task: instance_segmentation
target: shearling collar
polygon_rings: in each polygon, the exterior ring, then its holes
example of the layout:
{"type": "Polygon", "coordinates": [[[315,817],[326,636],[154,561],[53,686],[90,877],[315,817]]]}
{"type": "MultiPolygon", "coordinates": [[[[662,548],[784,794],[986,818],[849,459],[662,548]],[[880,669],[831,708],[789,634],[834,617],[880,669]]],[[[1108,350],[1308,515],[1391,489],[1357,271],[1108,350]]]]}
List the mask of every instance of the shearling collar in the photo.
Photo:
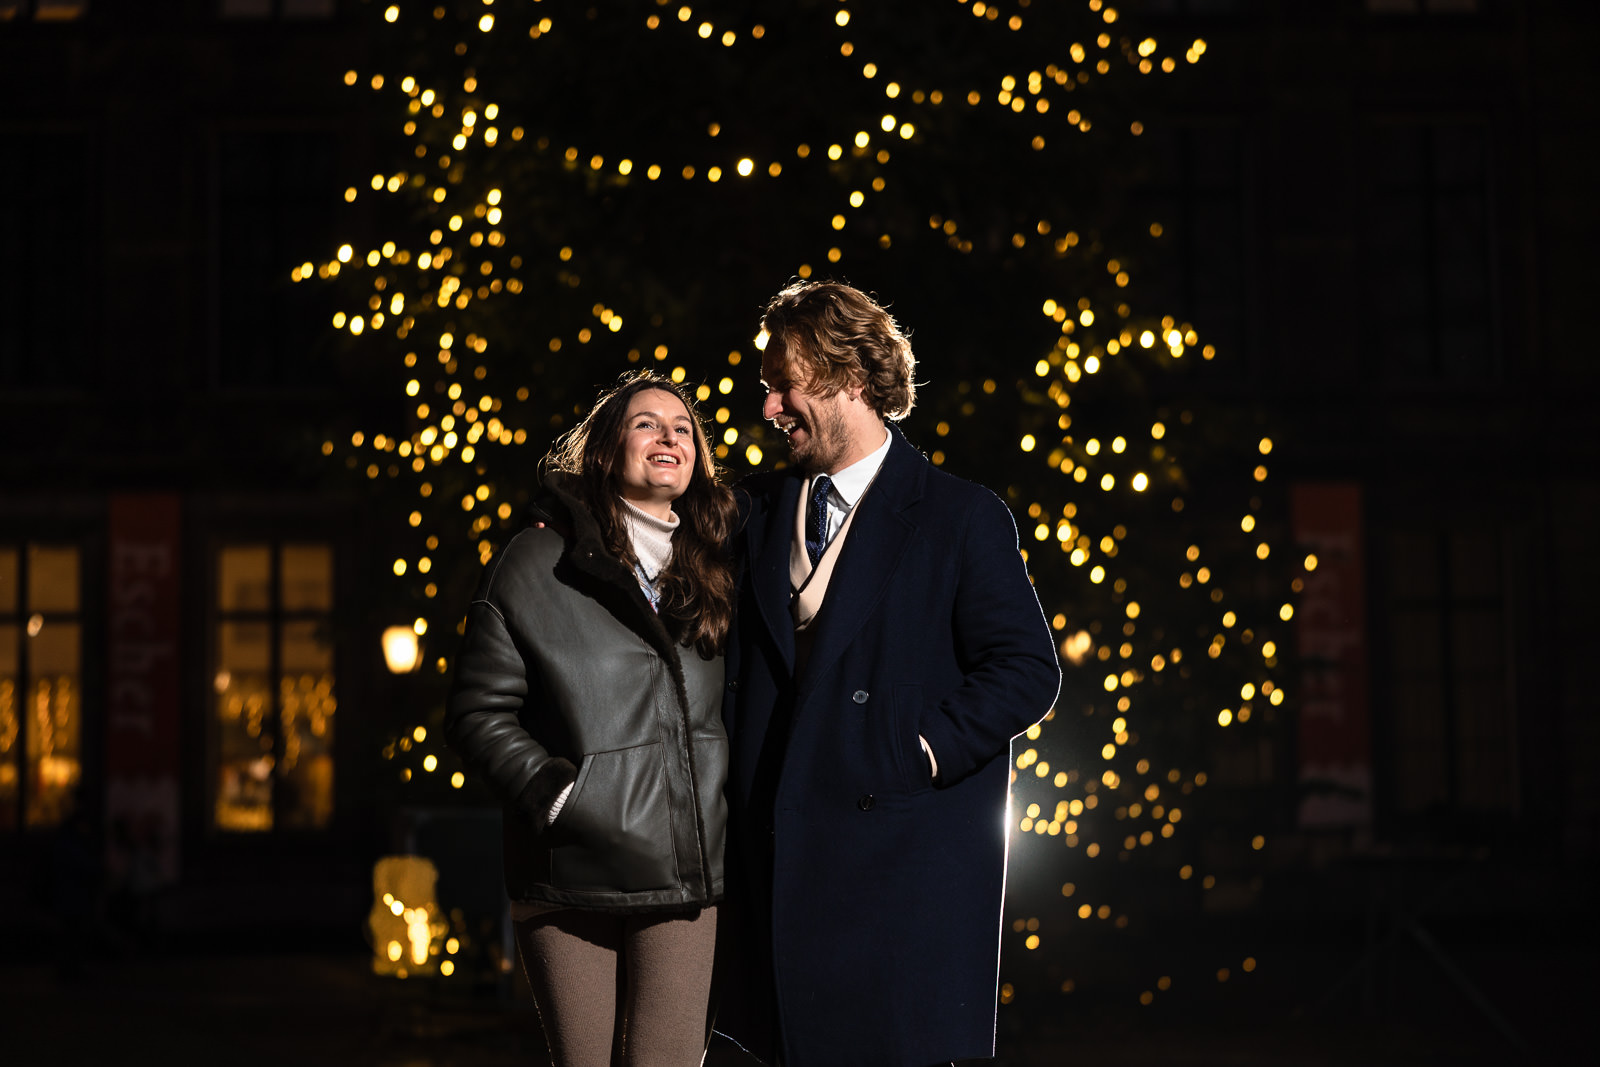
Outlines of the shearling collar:
{"type": "Polygon", "coordinates": [[[597,521],[573,491],[572,476],[554,471],[545,477],[531,510],[533,519],[557,529],[565,540],[563,563],[598,585],[591,592],[668,659],[677,671],[678,643],[669,627],[677,628],[672,620],[658,615],[644,595],[631,568],[612,554],[605,544],[597,521]]]}

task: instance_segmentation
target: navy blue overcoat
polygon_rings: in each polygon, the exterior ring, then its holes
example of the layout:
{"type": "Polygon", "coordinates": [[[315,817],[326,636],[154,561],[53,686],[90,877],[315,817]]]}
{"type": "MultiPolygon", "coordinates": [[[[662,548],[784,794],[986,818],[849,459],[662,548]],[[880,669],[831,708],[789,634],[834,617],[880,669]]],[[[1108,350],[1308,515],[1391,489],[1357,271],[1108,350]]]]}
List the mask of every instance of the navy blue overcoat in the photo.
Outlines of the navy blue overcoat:
{"type": "Polygon", "coordinates": [[[746,520],[736,540],[743,566],[738,626],[727,659],[726,723],[731,742],[729,892],[719,929],[717,1028],[770,1063],[775,1053],[785,1067],[911,1067],[993,1055],[997,972],[1006,853],[1010,739],[1046,715],[1061,680],[1053,640],[1020,556],[1012,514],[992,492],[938,470],[892,427],[893,442],[878,476],[859,504],[816,621],[811,658],[796,679],[788,561],[803,473],[787,469],[753,476],[739,487],[746,520]],[[940,777],[933,781],[918,735],[935,753],[940,777]]]}

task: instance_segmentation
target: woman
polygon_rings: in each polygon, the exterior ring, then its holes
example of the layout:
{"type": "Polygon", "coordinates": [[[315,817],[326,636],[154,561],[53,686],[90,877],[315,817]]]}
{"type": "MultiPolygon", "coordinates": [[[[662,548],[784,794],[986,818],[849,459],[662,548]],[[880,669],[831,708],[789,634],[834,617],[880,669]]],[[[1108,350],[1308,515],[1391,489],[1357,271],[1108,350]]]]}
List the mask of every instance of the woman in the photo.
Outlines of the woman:
{"type": "Polygon", "coordinates": [[[722,897],[727,741],[721,723],[722,649],[733,615],[734,583],[723,550],[735,516],[732,494],[719,484],[708,445],[689,396],[666,377],[640,372],[601,398],[585,420],[556,446],[535,512],[540,525],[517,534],[490,565],[468,613],[445,723],[448,741],[505,802],[504,866],[524,966],[557,1067],[643,1063],[699,1065],[704,1054],[717,901],[722,897]]]}

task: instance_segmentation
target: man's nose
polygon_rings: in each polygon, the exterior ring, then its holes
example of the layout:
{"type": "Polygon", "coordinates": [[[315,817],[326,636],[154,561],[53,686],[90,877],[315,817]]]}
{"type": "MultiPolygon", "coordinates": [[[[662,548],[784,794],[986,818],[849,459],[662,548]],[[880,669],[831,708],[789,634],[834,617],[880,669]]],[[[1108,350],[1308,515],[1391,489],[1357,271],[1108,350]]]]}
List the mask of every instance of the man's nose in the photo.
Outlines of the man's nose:
{"type": "Polygon", "coordinates": [[[764,399],[762,410],[762,417],[770,421],[783,409],[780,395],[774,392],[768,392],[764,399]]]}

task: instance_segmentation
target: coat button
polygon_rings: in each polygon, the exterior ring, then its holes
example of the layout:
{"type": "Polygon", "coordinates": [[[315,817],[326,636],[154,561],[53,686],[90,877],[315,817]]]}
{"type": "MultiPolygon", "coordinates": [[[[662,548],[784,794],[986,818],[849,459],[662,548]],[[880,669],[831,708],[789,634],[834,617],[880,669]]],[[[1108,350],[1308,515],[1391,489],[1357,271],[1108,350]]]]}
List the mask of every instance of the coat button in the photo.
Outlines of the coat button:
{"type": "Polygon", "coordinates": [[[858,705],[866,703],[869,697],[868,691],[858,690],[853,693],[852,700],[858,705]]]}
{"type": "Polygon", "coordinates": [[[737,679],[733,679],[728,681],[726,685],[727,689],[732,692],[737,692],[739,689],[739,683],[737,679]]]}
{"type": "Polygon", "coordinates": [[[873,807],[875,803],[874,795],[869,794],[864,794],[858,800],[858,806],[861,811],[870,811],[873,807]]]}

